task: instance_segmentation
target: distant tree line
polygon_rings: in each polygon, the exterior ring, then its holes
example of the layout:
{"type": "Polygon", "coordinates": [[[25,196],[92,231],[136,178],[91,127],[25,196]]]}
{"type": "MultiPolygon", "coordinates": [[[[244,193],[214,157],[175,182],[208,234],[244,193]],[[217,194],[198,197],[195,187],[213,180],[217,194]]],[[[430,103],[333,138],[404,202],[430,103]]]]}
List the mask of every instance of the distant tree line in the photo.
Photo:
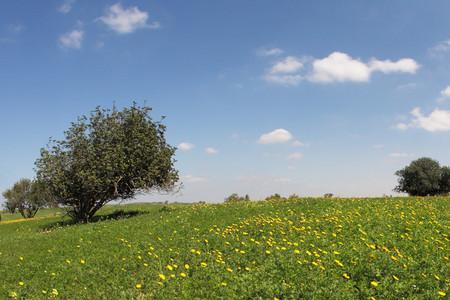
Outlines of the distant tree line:
{"type": "MultiPolygon", "coordinates": [[[[247,194],[244,196],[239,196],[239,194],[235,193],[234,193],[227,197],[226,197],[224,202],[227,203],[247,202],[251,201],[249,195],[247,194]]],[[[267,198],[263,199],[266,201],[277,201],[292,200],[300,198],[300,196],[296,194],[292,194],[288,197],[284,197],[277,193],[265,197],[267,198]]]]}

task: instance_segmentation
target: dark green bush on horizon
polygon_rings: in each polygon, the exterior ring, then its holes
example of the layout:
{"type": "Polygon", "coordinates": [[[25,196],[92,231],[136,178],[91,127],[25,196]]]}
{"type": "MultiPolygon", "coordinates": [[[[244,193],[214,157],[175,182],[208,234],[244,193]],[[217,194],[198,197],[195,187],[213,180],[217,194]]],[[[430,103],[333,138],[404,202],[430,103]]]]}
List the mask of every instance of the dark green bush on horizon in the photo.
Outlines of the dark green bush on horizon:
{"type": "Polygon", "coordinates": [[[395,173],[398,177],[398,184],[394,190],[398,192],[407,193],[412,196],[424,196],[447,195],[450,191],[450,168],[447,166],[440,166],[439,162],[430,158],[424,157],[413,161],[409,165],[395,173]]]}

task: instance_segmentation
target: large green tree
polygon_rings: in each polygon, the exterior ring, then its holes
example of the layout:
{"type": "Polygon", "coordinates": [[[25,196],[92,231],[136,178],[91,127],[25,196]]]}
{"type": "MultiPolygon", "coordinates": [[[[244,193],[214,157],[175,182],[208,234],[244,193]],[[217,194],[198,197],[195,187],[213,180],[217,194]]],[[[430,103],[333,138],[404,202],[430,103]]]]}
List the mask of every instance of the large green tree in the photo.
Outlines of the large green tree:
{"type": "Polygon", "coordinates": [[[407,193],[413,196],[430,196],[442,194],[448,194],[450,191],[450,169],[447,167],[441,167],[438,161],[425,157],[412,161],[409,165],[395,173],[398,177],[398,185],[394,191],[407,193]]]}
{"type": "Polygon", "coordinates": [[[41,156],[36,162],[37,177],[41,182],[45,183],[61,205],[68,208],[68,213],[76,222],[88,222],[101,207],[113,200],[133,198],[137,193],[155,191],[172,191],[178,180],[178,173],[174,166],[174,155],[176,149],[167,143],[165,137],[166,126],[160,121],[155,121],[150,117],[151,108],[134,104],[119,111],[116,107],[108,109],[98,107],[87,116],[82,116],[65,131],[65,138],[61,140],[52,140],[46,148],[41,149],[41,156]]]}

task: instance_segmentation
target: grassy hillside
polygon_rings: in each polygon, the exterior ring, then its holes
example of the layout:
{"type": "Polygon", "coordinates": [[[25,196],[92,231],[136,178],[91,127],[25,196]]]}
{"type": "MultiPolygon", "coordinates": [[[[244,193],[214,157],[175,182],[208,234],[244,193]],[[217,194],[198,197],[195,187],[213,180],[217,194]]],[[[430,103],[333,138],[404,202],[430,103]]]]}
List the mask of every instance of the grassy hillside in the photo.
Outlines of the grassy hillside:
{"type": "Polygon", "coordinates": [[[42,212],[38,220],[18,222],[4,221],[0,225],[0,298],[49,299],[297,299],[425,299],[447,298],[450,293],[450,203],[448,198],[415,199],[411,198],[393,199],[300,199],[288,202],[264,202],[223,205],[131,205],[116,207],[110,206],[102,210],[105,220],[83,225],[60,224],[61,216],[54,216],[56,211],[42,212]],[[119,219],[106,217],[119,208],[126,211],[119,219]]]}

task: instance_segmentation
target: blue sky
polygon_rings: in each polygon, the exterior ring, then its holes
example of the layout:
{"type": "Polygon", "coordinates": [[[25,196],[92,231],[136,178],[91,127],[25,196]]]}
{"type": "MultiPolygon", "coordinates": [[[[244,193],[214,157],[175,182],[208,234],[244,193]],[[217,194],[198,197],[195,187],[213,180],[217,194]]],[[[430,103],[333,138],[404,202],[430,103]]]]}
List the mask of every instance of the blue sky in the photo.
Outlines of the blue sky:
{"type": "MultiPolygon", "coordinates": [[[[450,1],[284,1],[95,1],[80,0],[54,1],[29,1],[13,0],[0,3],[0,138],[0,190],[5,189],[20,177],[33,177],[34,161],[50,136],[59,138],[72,120],[98,106],[129,105],[135,100],[153,107],[155,119],[165,114],[169,143],[180,146],[176,157],[184,186],[182,193],[168,197],[173,201],[220,201],[233,192],[248,193],[255,199],[273,193],[311,195],[321,195],[328,192],[343,196],[370,196],[391,194],[396,182],[394,172],[416,157],[430,156],[445,164],[450,164],[450,57],[450,1]]],[[[139,197],[139,200],[168,199],[155,195],[139,197]]]]}

